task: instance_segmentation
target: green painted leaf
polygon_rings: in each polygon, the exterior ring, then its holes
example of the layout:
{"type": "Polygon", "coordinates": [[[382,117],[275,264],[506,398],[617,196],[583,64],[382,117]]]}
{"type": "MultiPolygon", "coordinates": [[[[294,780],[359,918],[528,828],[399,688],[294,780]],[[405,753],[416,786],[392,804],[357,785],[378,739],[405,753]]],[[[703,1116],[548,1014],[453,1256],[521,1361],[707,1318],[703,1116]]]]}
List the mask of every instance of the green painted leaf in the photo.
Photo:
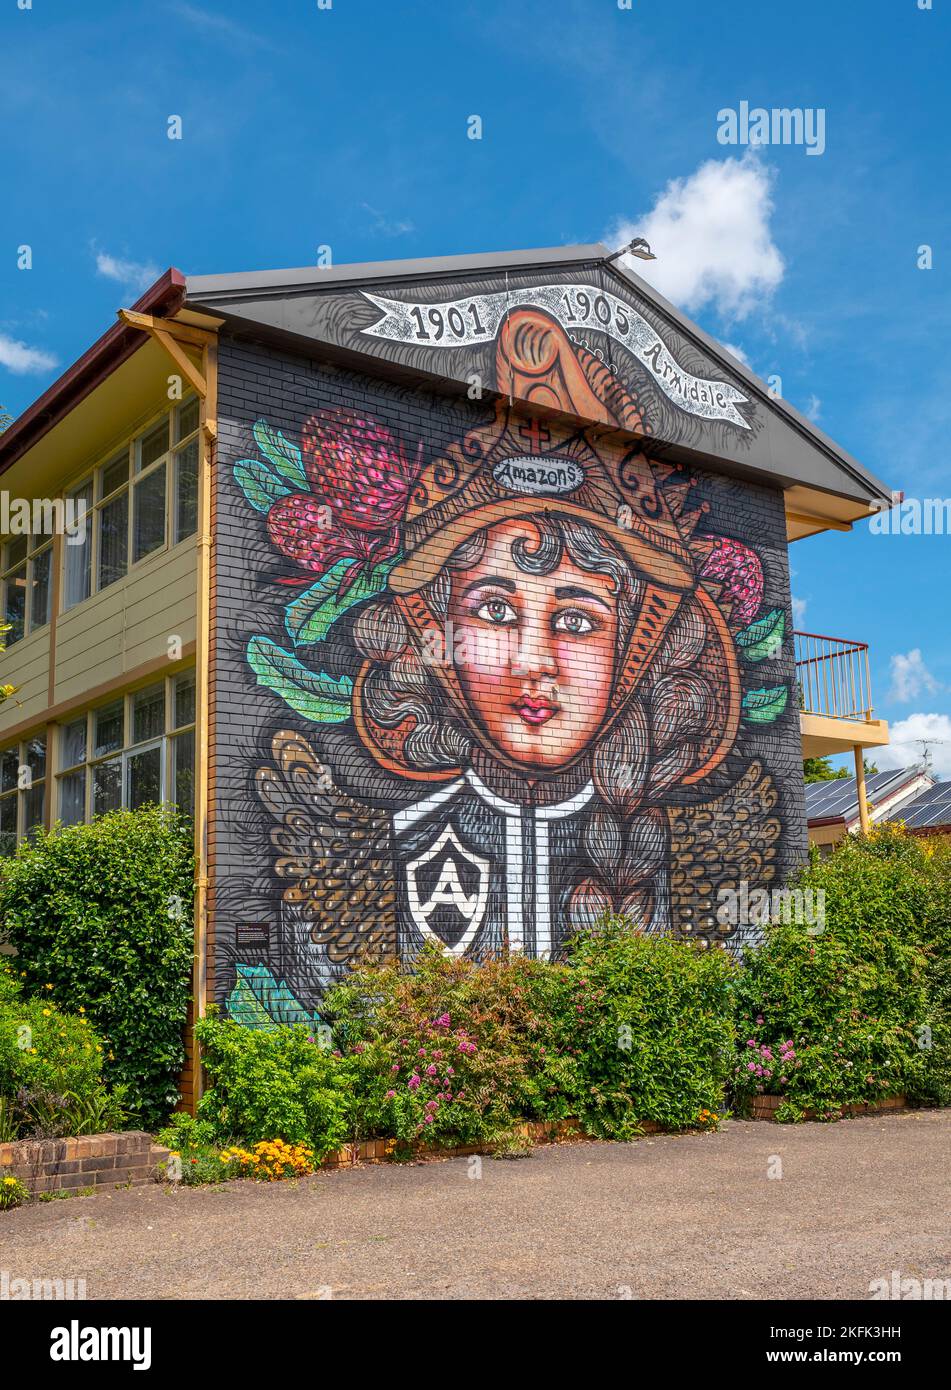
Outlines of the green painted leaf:
{"type": "Polygon", "coordinates": [[[234,477],[249,502],[256,510],[267,513],[276,501],[282,497],[292,494],[292,489],[272,473],[265,464],[258,460],[245,459],[236,463],[234,467],[234,477]]]}
{"type": "Polygon", "coordinates": [[[742,705],[744,716],[747,721],[757,723],[771,723],[785,711],[788,697],[788,688],[784,686],[776,686],[749,691],[743,698],[742,705]]]}
{"type": "Polygon", "coordinates": [[[781,650],[785,629],[785,611],[781,609],[774,609],[737,634],[736,642],[746,660],[756,662],[775,656],[781,650]]]}
{"type": "Polygon", "coordinates": [[[319,1015],[310,1014],[299,1004],[283,981],[276,981],[271,971],[266,966],[237,964],[237,982],[227,1001],[227,1012],[229,1017],[243,1026],[251,1028],[273,1028],[279,1025],[302,1023],[310,1025],[319,1023],[319,1015]]]}
{"type": "Polygon", "coordinates": [[[308,480],[304,468],[300,449],[286,439],[282,433],[269,425],[264,419],[260,419],[253,425],[253,434],[258,447],[280,476],[288,480],[295,487],[310,491],[308,480]]]}
{"type": "Polygon", "coordinates": [[[293,709],[307,719],[317,722],[341,722],[349,718],[351,711],[352,679],[346,676],[336,678],[326,674],[313,672],[296,657],[265,637],[255,636],[249,642],[247,652],[248,661],[260,684],[276,693],[293,709]]]}
{"type": "Polygon", "coordinates": [[[396,562],[395,558],[375,568],[368,574],[361,574],[341,598],[339,592],[341,581],[355,561],[346,559],[339,561],[313,585],[286,607],[286,625],[289,636],[298,645],[313,644],[324,639],[331,625],[351,606],[381,591],[384,587],[390,570],[396,562]]]}

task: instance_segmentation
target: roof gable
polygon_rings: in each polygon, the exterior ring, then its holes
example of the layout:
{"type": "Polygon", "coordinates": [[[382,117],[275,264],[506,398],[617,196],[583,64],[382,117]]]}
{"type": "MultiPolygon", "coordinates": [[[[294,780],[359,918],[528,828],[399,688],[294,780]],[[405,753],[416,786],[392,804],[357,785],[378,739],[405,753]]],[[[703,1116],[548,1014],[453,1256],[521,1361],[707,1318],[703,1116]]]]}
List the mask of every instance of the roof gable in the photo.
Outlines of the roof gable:
{"type": "Polygon", "coordinates": [[[538,251],[206,277],[188,277],[187,304],[222,315],[233,329],[319,342],[332,355],[363,369],[453,383],[461,390],[503,393],[538,409],[571,414],[643,435],[674,456],[754,477],[778,486],[830,493],[847,500],[845,517],[861,516],[891,496],[888,489],[790,406],[771,396],[763,383],[641,279],[607,257],[607,247],[598,244],[538,251]]]}

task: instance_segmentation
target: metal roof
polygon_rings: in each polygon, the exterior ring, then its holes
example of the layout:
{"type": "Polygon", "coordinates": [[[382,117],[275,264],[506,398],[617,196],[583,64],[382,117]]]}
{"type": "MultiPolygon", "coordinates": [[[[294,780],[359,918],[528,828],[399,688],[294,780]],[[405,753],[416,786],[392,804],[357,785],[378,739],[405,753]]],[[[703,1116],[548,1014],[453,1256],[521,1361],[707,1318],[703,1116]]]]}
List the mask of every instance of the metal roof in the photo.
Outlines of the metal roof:
{"type": "MultiPolygon", "coordinates": [[[[847,821],[858,818],[859,813],[856,778],[852,777],[811,783],[805,786],[807,819],[812,820],[842,815],[847,821]]],[[[866,777],[866,797],[869,802],[874,803],[898,792],[901,788],[921,775],[920,766],[879,772],[866,777]]]]}
{"type": "Polygon", "coordinates": [[[908,828],[917,828],[942,825],[951,823],[951,781],[942,781],[934,784],[900,809],[892,819],[903,821],[908,828]]]}

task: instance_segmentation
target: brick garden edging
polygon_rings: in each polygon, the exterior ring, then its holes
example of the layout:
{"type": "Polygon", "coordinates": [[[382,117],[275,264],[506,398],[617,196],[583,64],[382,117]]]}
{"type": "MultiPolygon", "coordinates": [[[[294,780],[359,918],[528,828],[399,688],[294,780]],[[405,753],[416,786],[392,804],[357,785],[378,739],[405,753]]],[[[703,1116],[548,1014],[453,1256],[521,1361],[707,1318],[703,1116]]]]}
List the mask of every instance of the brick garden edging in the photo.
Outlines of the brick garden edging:
{"type": "MultiPolygon", "coordinates": [[[[863,1103],[841,1107],[838,1112],[840,1117],[853,1117],[867,1114],[908,1109],[907,1098],[904,1094],[886,1097],[879,1101],[863,1103]]],[[[777,1110],[783,1102],[783,1097],[771,1095],[761,1095],[753,1098],[750,1119],[773,1121],[777,1110]]],[[[806,1110],[802,1113],[807,1120],[815,1117],[815,1111],[806,1110]]]]}
{"type": "Polygon", "coordinates": [[[25,1140],[0,1144],[0,1177],[13,1176],[23,1182],[34,1196],[47,1192],[109,1186],[138,1185],[155,1180],[158,1163],[167,1159],[169,1151],[155,1144],[151,1136],[142,1130],[123,1133],[109,1133],[51,1140],[25,1140]]]}
{"type": "MultiPolygon", "coordinates": [[[[333,1154],[327,1156],[319,1165],[320,1169],[337,1168],[362,1163],[379,1163],[391,1160],[397,1142],[391,1139],[378,1139],[344,1146],[333,1154]]],[[[533,1144],[550,1144],[586,1140],[592,1137],[585,1133],[575,1120],[568,1119],[556,1122],[526,1122],[516,1127],[515,1133],[533,1144]]],[[[492,1154],[496,1146],[486,1143],[466,1147],[446,1148],[427,1144],[417,1143],[411,1146],[415,1158],[445,1158],[492,1154]]],[[[659,1133],[660,1127],[652,1121],[645,1121],[640,1124],[643,1134],[659,1133]]]]}

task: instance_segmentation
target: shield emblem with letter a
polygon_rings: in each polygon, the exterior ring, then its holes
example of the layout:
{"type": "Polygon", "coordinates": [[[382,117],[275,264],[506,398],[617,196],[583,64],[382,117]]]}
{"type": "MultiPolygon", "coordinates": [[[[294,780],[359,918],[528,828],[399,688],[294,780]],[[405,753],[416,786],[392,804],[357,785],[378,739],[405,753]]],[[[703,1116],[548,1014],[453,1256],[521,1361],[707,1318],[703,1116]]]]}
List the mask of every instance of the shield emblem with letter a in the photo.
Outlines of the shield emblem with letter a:
{"type": "Polygon", "coordinates": [[[427,850],[406,864],[409,907],[413,920],[425,938],[436,940],[455,955],[461,955],[468,949],[484,919],[489,891],[489,861],[464,847],[450,823],[427,850]]]}

